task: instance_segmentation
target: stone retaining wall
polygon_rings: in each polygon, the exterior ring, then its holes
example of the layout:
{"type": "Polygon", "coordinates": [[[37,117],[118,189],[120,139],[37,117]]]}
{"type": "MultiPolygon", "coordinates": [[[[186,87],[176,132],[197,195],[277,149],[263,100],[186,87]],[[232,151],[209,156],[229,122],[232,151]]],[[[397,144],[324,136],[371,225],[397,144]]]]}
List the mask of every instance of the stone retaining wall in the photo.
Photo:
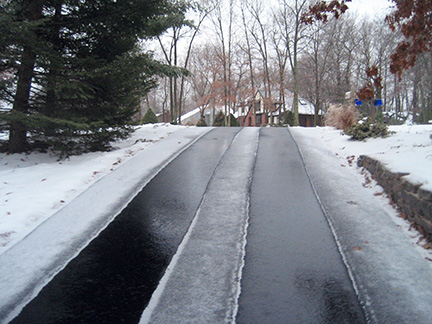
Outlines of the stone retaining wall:
{"type": "Polygon", "coordinates": [[[410,173],[395,173],[388,170],[383,164],[376,160],[367,156],[361,155],[357,161],[358,166],[366,168],[371,173],[373,178],[383,187],[385,191],[391,198],[393,202],[397,204],[400,209],[418,228],[430,241],[432,238],[432,192],[423,189],[420,184],[414,184],[408,181],[405,176],[410,173]]]}

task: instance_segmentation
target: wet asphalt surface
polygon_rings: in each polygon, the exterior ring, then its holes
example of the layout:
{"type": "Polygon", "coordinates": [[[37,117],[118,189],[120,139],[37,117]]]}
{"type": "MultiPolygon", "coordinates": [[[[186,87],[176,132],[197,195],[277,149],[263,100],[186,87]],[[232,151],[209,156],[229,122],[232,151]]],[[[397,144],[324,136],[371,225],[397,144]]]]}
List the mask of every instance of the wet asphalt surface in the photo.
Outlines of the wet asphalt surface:
{"type": "Polygon", "coordinates": [[[194,216],[214,170],[239,129],[217,129],[210,132],[184,152],[156,176],[103,232],[95,239],[50,282],[23,310],[11,323],[34,324],[63,323],[67,324],[86,323],[91,324],[138,323],[141,315],[166,268],[188,228],[194,216]]]}
{"type": "MultiPolygon", "coordinates": [[[[114,221],[53,279],[23,310],[11,323],[138,323],[141,315],[165,270],[188,228],[196,212],[214,170],[239,129],[225,128],[213,130],[189,148],[157,175],[137,196],[114,221]]],[[[237,323],[365,323],[364,317],[327,222],[314,195],[298,151],[287,129],[279,128],[263,128],[261,132],[256,165],[251,190],[250,223],[248,230],[245,265],[237,319],[237,323]]]]}
{"type": "Polygon", "coordinates": [[[237,323],[365,323],[365,319],[328,224],[313,191],[296,145],[286,128],[263,128],[261,130],[256,165],[251,190],[251,199],[249,225],[247,239],[245,264],[242,282],[237,323]]]}

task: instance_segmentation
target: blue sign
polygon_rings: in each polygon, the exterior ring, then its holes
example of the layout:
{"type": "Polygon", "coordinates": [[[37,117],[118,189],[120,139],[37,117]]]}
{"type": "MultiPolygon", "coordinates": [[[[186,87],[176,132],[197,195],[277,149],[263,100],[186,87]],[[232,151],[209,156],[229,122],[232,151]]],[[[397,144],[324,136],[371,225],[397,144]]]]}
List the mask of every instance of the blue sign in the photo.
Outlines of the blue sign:
{"type": "Polygon", "coordinates": [[[362,100],[361,102],[358,98],[356,99],[355,100],[355,104],[358,106],[362,105],[362,100]]]}
{"type": "Polygon", "coordinates": [[[376,107],[383,106],[383,101],[380,99],[376,99],[374,102],[374,106],[376,107]]]}

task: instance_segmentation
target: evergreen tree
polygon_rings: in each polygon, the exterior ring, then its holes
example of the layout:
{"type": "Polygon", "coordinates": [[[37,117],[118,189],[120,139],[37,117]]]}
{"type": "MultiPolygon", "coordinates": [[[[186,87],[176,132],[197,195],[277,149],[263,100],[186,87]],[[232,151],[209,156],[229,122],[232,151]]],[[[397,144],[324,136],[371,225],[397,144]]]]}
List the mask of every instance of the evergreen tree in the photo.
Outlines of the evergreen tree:
{"type": "Polygon", "coordinates": [[[214,121],[212,126],[218,127],[223,126],[224,126],[224,115],[222,111],[218,111],[220,112],[215,116],[214,121]]]}
{"type": "Polygon", "coordinates": [[[169,16],[175,14],[179,7],[168,1],[144,0],[94,0],[90,1],[70,0],[14,0],[2,6],[0,14],[0,48],[1,54],[0,71],[9,71],[14,77],[0,84],[0,96],[13,102],[13,112],[5,117],[10,124],[9,152],[21,152],[27,150],[29,144],[40,143],[66,153],[102,149],[106,148],[111,140],[128,135],[131,129],[128,125],[135,114],[141,97],[154,86],[156,75],[179,75],[183,71],[162,64],[154,60],[151,55],[141,52],[137,46],[140,40],[158,35],[171,26],[169,16]],[[31,142],[26,137],[30,131],[32,135],[31,142]]]}
{"type": "Polygon", "coordinates": [[[152,110],[152,109],[149,108],[143,118],[142,121],[143,124],[156,123],[158,123],[158,119],[157,117],[152,110]]]}
{"type": "Polygon", "coordinates": [[[196,124],[197,127],[206,127],[207,125],[207,124],[204,118],[200,118],[196,124]]]}

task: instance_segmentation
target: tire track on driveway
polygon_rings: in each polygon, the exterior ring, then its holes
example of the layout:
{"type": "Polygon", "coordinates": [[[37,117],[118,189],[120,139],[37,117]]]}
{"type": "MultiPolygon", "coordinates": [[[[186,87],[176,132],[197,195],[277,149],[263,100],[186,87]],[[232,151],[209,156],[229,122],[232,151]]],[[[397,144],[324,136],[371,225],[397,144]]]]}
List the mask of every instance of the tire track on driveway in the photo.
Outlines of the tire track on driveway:
{"type": "Polygon", "coordinates": [[[243,128],[234,140],[217,168],[193,222],[174,258],[175,262],[170,265],[142,317],[140,323],[219,323],[234,322],[237,308],[237,301],[241,268],[244,255],[244,242],[248,213],[249,191],[256,153],[259,128],[243,128]]]}

